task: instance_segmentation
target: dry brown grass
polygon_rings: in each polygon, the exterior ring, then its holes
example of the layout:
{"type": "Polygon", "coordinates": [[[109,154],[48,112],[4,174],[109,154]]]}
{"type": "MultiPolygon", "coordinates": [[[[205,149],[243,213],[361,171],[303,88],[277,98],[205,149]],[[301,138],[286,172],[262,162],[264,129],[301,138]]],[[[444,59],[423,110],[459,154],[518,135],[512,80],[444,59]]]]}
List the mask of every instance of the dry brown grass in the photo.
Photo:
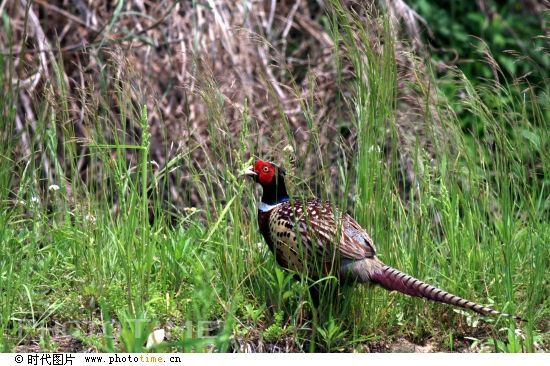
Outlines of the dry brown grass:
{"type": "MultiPolygon", "coordinates": [[[[18,84],[17,131],[20,141],[17,156],[30,155],[30,141],[35,130],[41,99],[48,98],[55,106],[60,88],[51,87],[56,60],[62,62],[70,114],[65,122],[71,124],[78,138],[87,142],[98,119],[98,109],[108,109],[111,123],[120,125],[121,102],[115,93],[120,88],[131,98],[133,105],[147,104],[153,140],[152,157],[161,167],[177,150],[192,151],[194,164],[199,168],[212,149],[211,128],[222,132],[230,146],[237,147],[245,108],[253,127],[248,138],[255,154],[281,160],[283,146],[296,141],[297,154],[311,168],[302,175],[312,175],[318,163],[318,157],[311,150],[312,132],[307,123],[308,112],[319,136],[320,151],[325,151],[330,162],[342,154],[335,141],[348,147],[350,154],[355,150],[355,132],[350,122],[350,107],[345,101],[353,92],[348,82],[355,77],[354,70],[344,55],[338,68],[334,43],[323,24],[326,11],[319,2],[295,1],[201,1],[197,2],[129,0],[118,10],[117,1],[45,0],[2,1],[0,5],[8,14],[13,33],[9,40],[7,34],[0,34],[0,46],[6,54],[10,44],[16,74],[11,77],[18,84]],[[283,120],[288,123],[290,135],[283,133],[283,120]]],[[[400,143],[400,159],[408,180],[412,181],[412,163],[408,153],[418,141],[430,151],[432,139],[423,137],[430,126],[426,126],[424,119],[428,89],[428,79],[416,56],[422,46],[418,40],[418,17],[403,3],[386,1],[394,28],[404,23],[407,32],[394,32],[398,73],[398,98],[396,126],[400,143]],[[412,41],[402,42],[408,36],[412,41]]],[[[357,13],[371,31],[372,48],[381,48],[381,19],[375,6],[363,7],[351,1],[344,1],[346,7],[357,13]]],[[[79,171],[87,180],[94,174],[87,174],[86,145],[79,144],[79,171]]],[[[130,139],[138,140],[139,124],[123,127],[130,139]]],[[[46,156],[41,162],[46,175],[52,173],[46,156]]],[[[194,205],[203,199],[194,192],[189,198],[194,205]]],[[[182,200],[176,190],[171,192],[171,201],[182,200]]],[[[175,185],[186,184],[184,175],[175,185]]],[[[108,140],[112,133],[105,130],[105,136],[108,140]]],[[[347,52],[340,46],[341,56],[347,52]]]]}

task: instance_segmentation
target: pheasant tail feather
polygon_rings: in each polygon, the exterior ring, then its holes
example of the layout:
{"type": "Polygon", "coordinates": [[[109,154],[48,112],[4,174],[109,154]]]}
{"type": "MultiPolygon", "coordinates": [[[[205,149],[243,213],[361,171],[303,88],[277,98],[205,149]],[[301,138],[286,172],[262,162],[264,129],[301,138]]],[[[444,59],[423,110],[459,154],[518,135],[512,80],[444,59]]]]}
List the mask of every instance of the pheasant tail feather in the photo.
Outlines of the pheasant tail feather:
{"type": "Polygon", "coordinates": [[[524,320],[519,317],[499,312],[493,309],[462,298],[428,284],[387,265],[381,263],[381,266],[369,274],[371,282],[376,283],[388,290],[393,291],[397,291],[411,296],[420,297],[448,304],[473,311],[483,315],[487,315],[511,317],[522,322],[524,320]]]}

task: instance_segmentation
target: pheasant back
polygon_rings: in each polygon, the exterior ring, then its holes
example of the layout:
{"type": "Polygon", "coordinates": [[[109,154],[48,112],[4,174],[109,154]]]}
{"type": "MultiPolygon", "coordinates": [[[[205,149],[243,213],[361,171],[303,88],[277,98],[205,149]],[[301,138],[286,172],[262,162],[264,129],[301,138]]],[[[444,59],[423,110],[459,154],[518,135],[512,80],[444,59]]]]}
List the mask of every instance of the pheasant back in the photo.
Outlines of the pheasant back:
{"type": "Polygon", "coordinates": [[[304,201],[287,201],[276,206],[271,210],[259,213],[258,219],[261,232],[276,257],[279,264],[284,267],[300,273],[306,272],[311,276],[317,277],[338,273],[346,277],[346,264],[355,261],[375,257],[376,250],[371,238],[349,215],[343,214],[338,210],[333,208],[329,202],[324,202],[317,199],[311,199],[304,201]]]}

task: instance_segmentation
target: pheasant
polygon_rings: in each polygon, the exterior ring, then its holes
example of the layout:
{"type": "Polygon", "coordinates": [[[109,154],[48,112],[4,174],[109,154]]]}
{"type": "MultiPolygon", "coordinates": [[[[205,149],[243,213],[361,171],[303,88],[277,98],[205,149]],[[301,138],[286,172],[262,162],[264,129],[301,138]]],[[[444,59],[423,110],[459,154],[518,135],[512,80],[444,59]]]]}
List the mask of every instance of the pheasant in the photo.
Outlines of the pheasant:
{"type": "Polygon", "coordinates": [[[388,290],[436,301],[471,310],[482,315],[507,316],[522,320],[518,317],[502,313],[490,308],[462,298],[437,288],[385,264],[377,257],[376,247],[367,232],[350,216],[332,207],[330,203],[315,198],[304,200],[290,200],[285,184],[285,175],[283,169],[270,162],[258,160],[244,171],[244,175],[251,177],[264,189],[258,208],[258,222],[260,231],[280,266],[311,277],[325,276],[335,272],[341,281],[350,281],[377,284],[388,290]]]}

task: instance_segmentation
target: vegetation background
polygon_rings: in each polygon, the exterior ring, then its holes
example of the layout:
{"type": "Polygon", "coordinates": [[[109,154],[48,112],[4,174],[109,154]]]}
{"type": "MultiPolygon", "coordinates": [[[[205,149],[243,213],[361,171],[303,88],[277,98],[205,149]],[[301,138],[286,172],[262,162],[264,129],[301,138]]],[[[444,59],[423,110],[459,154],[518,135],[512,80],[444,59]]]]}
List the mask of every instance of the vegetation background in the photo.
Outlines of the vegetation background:
{"type": "Polygon", "coordinates": [[[151,331],[163,328],[167,339],[152,348],[162,351],[371,351],[545,352],[548,348],[550,208],[548,2],[531,0],[458,2],[411,0],[361,2],[343,0],[293,1],[0,0],[0,351],[144,351],[151,331]],[[334,286],[334,278],[323,278],[321,306],[312,308],[308,290],[310,283],[278,268],[257,231],[255,213],[256,189],[237,175],[253,156],[288,163],[282,149],[289,145],[295,149],[294,195],[317,195],[350,212],[372,234],[383,261],[459,295],[526,318],[520,325],[509,319],[480,319],[477,315],[374,288],[334,286]]]}

